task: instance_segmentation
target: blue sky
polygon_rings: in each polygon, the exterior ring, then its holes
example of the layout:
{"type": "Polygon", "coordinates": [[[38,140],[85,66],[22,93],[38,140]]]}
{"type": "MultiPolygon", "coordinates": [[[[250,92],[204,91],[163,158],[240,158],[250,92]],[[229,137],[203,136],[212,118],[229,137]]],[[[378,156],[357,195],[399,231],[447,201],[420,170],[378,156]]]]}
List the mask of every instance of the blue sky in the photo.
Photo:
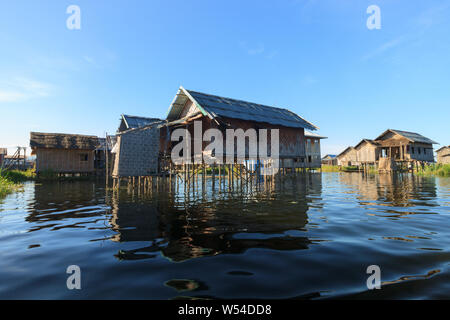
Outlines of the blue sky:
{"type": "Polygon", "coordinates": [[[29,146],[29,131],[76,133],[102,135],[116,131],[121,113],[153,117],[165,117],[170,104],[179,87],[290,109],[320,127],[319,133],[330,138],[322,142],[322,153],[337,153],[365,138],[374,138],[388,128],[415,131],[443,144],[450,144],[449,124],[450,112],[450,1],[309,0],[271,1],[168,1],[130,0],[126,1],[98,0],[94,1],[17,0],[0,2],[0,116],[0,147],[29,146]],[[74,4],[81,8],[81,30],[70,30],[66,27],[67,7],[74,4]],[[381,8],[381,30],[370,30],[366,27],[367,7],[374,4],[381,8]]]}

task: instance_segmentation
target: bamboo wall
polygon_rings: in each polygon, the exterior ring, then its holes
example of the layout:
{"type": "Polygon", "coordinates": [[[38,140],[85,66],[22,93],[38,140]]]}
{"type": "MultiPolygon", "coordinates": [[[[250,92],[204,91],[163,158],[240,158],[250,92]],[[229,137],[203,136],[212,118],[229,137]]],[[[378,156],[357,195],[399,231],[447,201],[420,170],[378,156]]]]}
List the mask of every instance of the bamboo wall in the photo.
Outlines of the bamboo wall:
{"type": "Polygon", "coordinates": [[[115,157],[112,175],[115,177],[132,176],[144,176],[159,172],[158,171],[160,143],[160,129],[156,126],[152,126],[128,131],[117,136],[118,149],[115,157]]]}
{"type": "Polygon", "coordinates": [[[445,147],[447,148],[444,148],[437,153],[437,162],[441,164],[450,164],[450,149],[449,147],[445,147]]]}
{"type": "Polygon", "coordinates": [[[352,149],[348,151],[340,156],[337,157],[337,161],[339,166],[345,166],[358,165],[357,154],[357,153],[356,149],[352,149]]]}
{"type": "Polygon", "coordinates": [[[92,150],[59,149],[38,149],[35,150],[36,156],[36,172],[38,173],[47,170],[51,170],[56,173],[89,173],[94,171],[94,151],[92,150]],[[87,161],[82,161],[85,157],[87,154],[87,161]]]}
{"type": "Polygon", "coordinates": [[[357,148],[357,162],[362,163],[374,163],[378,160],[379,156],[379,149],[375,146],[369,143],[366,142],[357,148]]]}

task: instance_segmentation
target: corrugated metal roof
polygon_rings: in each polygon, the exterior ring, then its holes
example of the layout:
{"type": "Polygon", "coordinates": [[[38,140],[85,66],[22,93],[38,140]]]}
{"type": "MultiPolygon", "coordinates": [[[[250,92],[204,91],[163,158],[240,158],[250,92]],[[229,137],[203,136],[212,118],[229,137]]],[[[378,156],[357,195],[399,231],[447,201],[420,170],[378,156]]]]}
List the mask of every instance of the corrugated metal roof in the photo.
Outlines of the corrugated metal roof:
{"type": "Polygon", "coordinates": [[[150,118],[134,116],[126,115],[122,115],[123,118],[127,125],[128,129],[143,127],[153,123],[161,121],[161,119],[155,118],[150,118]]]}
{"type": "Polygon", "coordinates": [[[114,147],[117,139],[115,135],[108,135],[108,139],[104,138],[98,138],[98,143],[97,150],[105,150],[107,145],[109,151],[110,150],[114,147]]]}
{"type": "Polygon", "coordinates": [[[202,113],[211,117],[224,117],[251,121],[268,123],[288,127],[303,128],[311,130],[318,130],[316,126],[302,118],[293,112],[288,110],[254,103],[245,101],[222,97],[184,89],[181,86],[169,110],[167,120],[172,121],[178,119],[187,99],[192,99],[202,113]]]}
{"type": "Polygon", "coordinates": [[[318,135],[318,134],[310,132],[310,131],[305,130],[305,137],[307,137],[319,139],[327,139],[327,137],[318,135]]]}
{"type": "Polygon", "coordinates": [[[391,129],[389,129],[386,131],[375,140],[378,140],[383,136],[389,131],[396,133],[414,142],[416,142],[428,144],[438,144],[438,143],[417,133],[399,130],[391,129]]]}

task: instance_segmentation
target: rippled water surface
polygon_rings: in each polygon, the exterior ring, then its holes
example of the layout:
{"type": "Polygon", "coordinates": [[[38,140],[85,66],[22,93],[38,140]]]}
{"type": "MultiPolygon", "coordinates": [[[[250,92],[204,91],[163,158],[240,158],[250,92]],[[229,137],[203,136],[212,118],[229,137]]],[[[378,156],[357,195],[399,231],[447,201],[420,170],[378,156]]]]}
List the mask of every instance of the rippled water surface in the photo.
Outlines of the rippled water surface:
{"type": "Polygon", "coordinates": [[[0,200],[0,298],[62,299],[118,299],[228,298],[390,298],[437,299],[450,299],[450,178],[422,177],[407,175],[386,175],[364,176],[358,173],[319,173],[294,177],[287,177],[273,185],[224,187],[212,189],[211,181],[188,192],[162,183],[153,190],[121,190],[119,194],[105,191],[104,182],[66,182],[47,184],[27,183],[24,191],[0,200]],[[66,268],[70,265],[81,266],[82,290],[68,290],[66,286],[66,268]],[[382,290],[369,291],[366,285],[368,265],[377,265],[381,267],[382,290]]]}

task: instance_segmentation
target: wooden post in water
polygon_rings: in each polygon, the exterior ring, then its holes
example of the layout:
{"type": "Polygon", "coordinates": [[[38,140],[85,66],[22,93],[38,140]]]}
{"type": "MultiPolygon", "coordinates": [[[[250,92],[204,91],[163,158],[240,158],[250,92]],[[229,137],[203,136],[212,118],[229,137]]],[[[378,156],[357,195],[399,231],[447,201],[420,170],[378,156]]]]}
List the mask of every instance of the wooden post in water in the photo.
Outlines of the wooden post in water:
{"type": "Polygon", "coordinates": [[[215,188],[215,168],[216,170],[215,162],[212,166],[212,189],[214,192],[215,188]]]}

